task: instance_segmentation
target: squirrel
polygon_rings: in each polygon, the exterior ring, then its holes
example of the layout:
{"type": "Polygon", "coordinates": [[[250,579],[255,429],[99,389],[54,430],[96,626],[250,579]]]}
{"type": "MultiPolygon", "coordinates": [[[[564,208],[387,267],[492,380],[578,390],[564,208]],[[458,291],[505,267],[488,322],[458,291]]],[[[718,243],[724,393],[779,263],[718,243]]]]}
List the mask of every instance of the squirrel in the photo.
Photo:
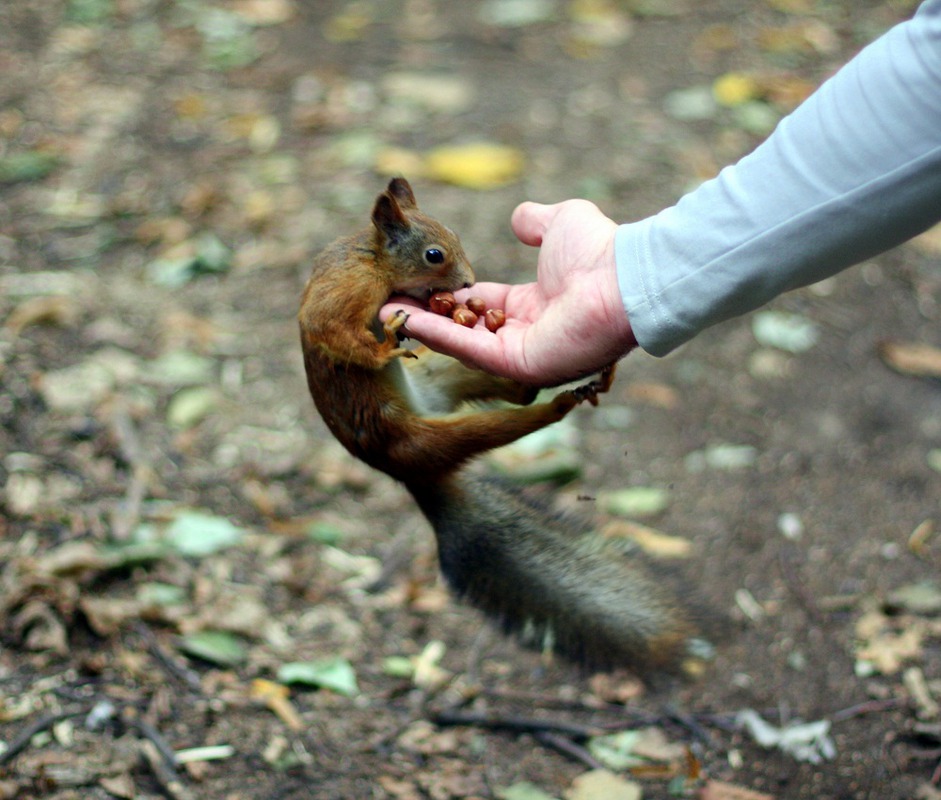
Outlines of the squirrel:
{"type": "Polygon", "coordinates": [[[652,669],[676,671],[698,629],[683,605],[645,565],[606,550],[584,524],[541,507],[504,482],[465,470],[468,460],[560,420],[585,400],[594,404],[612,385],[614,366],[587,384],[560,392],[548,402],[535,402],[538,389],[465,367],[459,361],[426,348],[406,349],[398,341],[408,315],[402,310],[383,325],[378,319],[379,308],[395,293],[426,301],[432,293],[471,287],[475,276],[456,234],[419,210],[412,189],[404,178],[394,178],[373,204],[370,227],[329,244],[316,258],[303,295],[298,318],[307,383],[314,402],[330,431],[353,455],[405,485],[435,531],[441,570],[452,591],[529,644],[551,650],[590,669],[632,668],[641,673],[652,669]],[[481,401],[504,401],[498,408],[480,408],[481,401]]]}

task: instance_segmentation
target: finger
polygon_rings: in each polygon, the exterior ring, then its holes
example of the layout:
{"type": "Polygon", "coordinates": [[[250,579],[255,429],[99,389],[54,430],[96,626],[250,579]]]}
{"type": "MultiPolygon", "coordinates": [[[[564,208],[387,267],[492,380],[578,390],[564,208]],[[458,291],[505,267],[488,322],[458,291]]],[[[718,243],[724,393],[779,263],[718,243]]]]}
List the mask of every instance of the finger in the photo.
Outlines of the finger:
{"type": "Polygon", "coordinates": [[[417,340],[432,349],[455,358],[465,363],[505,377],[514,377],[507,372],[503,338],[489,331],[482,325],[471,328],[456,324],[449,318],[430,313],[418,313],[411,315],[405,325],[405,330],[408,336],[417,340]]]}
{"type": "Polygon", "coordinates": [[[555,206],[529,202],[525,202],[516,207],[511,217],[511,226],[518,239],[525,244],[532,246],[540,246],[547,228],[555,212],[555,206]]]}
{"type": "Polygon", "coordinates": [[[398,310],[403,310],[410,315],[420,311],[425,310],[415,299],[405,296],[393,296],[380,308],[379,315],[380,321],[385,322],[389,320],[398,310]]]}

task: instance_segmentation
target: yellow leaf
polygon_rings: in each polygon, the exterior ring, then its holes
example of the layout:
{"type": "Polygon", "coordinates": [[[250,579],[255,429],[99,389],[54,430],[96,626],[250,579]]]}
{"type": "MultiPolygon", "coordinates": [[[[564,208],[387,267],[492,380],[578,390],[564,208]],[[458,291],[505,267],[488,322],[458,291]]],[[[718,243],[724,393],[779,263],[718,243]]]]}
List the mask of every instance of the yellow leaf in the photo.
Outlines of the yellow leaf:
{"type": "Polygon", "coordinates": [[[426,174],[435,179],[469,188],[483,190],[499,187],[515,181],[520,175],[524,166],[523,154],[517,148],[491,143],[470,143],[472,144],[439,147],[428,153],[425,160],[426,174]]]}
{"type": "Polygon", "coordinates": [[[731,107],[740,105],[757,98],[760,92],[760,87],[755,78],[744,73],[730,72],[719,77],[713,85],[712,91],[716,101],[722,105],[731,107]]]}
{"type": "Polygon", "coordinates": [[[660,558],[685,558],[690,555],[692,548],[691,542],[683,537],[667,534],[650,527],[626,520],[616,520],[607,524],[602,531],[602,535],[607,538],[624,538],[632,540],[645,552],[652,556],[660,558]]]}

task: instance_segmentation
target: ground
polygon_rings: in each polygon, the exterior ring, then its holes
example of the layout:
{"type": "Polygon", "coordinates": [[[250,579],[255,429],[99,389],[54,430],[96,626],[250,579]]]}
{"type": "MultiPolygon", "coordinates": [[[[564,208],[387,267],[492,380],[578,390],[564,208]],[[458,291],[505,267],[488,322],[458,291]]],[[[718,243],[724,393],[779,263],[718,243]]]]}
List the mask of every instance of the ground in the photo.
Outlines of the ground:
{"type": "Polygon", "coordinates": [[[759,143],[777,119],[866,42],[913,11],[914,2],[685,0],[293,3],[289,0],[7,0],[0,10],[0,609],[0,798],[288,798],[613,797],[578,780],[600,758],[594,737],[605,729],[642,728],[653,744],[654,767],[604,763],[651,798],[938,798],[941,773],[938,499],[941,495],[941,399],[937,379],[941,246],[935,234],[776,302],[764,312],[720,325],[663,360],[633,353],[599,408],[576,412],[568,482],[541,491],[619,531],[641,524],[668,537],[653,542],[685,552],[672,566],[719,628],[713,661],[692,678],[640,684],[628,674],[594,676],[519,648],[448,597],[437,577],[432,533],[402,488],[351,460],[331,439],[306,396],[294,319],[311,254],[336,236],[364,226],[372,200],[392,172],[410,176],[422,206],[460,233],[480,278],[527,280],[536,254],[514,242],[507,220],[516,202],[584,196],[624,222],[655,212],[759,143]],[[757,743],[739,715],[751,708],[777,729],[798,721],[830,723],[811,760],[757,743]],[[469,152],[435,149],[472,143],[495,147],[481,166],[469,152]],[[636,503],[618,518],[610,497],[636,503]],[[922,344],[921,368],[903,359],[922,344]]]}

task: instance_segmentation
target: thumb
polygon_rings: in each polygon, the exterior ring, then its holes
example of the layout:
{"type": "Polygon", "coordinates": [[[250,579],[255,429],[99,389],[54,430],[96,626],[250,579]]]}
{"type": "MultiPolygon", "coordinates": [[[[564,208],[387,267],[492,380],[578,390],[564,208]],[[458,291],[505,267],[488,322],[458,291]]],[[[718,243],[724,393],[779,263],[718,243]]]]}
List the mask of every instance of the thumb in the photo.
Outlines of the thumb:
{"type": "Polygon", "coordinates": [[[511,218],[511,227],[518,239],[529,246],[541,246],[544,234],[555,214],[556,205],[546,205],[533,202],[524,202],[516,207],[511,218]]]}

